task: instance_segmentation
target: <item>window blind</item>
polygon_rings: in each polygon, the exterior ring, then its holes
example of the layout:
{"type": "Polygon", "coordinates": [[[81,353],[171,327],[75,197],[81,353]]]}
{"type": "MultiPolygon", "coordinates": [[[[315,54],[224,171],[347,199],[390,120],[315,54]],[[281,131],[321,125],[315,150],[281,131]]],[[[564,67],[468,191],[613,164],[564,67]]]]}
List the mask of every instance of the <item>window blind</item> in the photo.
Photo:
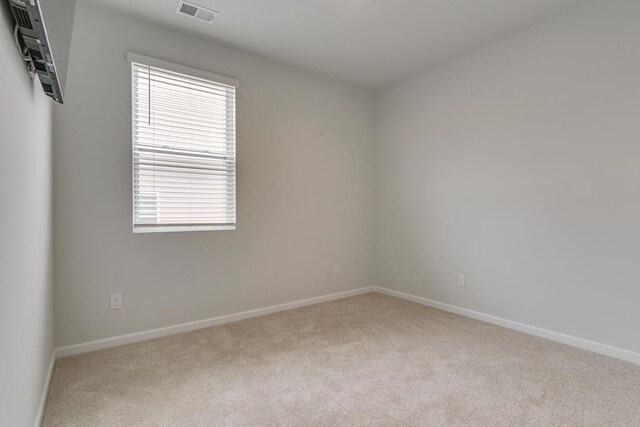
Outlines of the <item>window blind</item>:
{"type": "Polygon", "coordinates": [[[235,229],[236,221],[236,83],[227,78],[129,53],[132,68],[132,129],[133,151],[133,232],[235,229]]]}

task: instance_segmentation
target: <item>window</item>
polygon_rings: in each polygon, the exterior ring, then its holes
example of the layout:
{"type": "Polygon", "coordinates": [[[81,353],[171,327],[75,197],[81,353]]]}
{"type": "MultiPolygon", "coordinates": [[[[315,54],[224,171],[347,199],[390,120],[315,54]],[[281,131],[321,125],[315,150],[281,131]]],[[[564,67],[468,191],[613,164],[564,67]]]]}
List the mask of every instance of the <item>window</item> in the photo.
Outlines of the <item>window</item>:
{"type": "Polygon", "coordinates": [[[205,230],[235,230],[236,218],[236,188],[235,99],[237,80],[130,53],[127,57],[132,66],[133,218],[133,232],[155,232],[205,230]]]}

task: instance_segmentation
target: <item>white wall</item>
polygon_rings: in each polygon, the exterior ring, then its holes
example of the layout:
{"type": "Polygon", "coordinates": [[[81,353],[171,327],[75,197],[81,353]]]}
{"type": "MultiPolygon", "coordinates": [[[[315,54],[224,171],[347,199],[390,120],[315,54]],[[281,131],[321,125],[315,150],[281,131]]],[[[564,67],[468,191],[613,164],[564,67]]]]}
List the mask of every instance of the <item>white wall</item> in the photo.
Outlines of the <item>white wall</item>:
{"type": "Polygon", "coordinates": [[[51,243],[51,103],[45,96],[38,82],[30,80],[13,39],[11,14],[6,1],[0,5],[0,257],[0,426],[33,426],[53,349],[53,304],[51,243]]]}
{"type": "Polygon", "coordinates": [[[54,202],[56,339],[59,346],[185,322],[371,285],[373,182],[373,135],[374,103],[372,94],[205,40],[111,12],[80,2],[77,8],[64,108],[54,108],[54,202]],[[231,232],[204,232],[134,235],[131,231],[131,165],[130,70],[124,54],[133,51],[240,79],[238,98],[238,228],[231,232]],[[109,294],[122,291],[124,310],[109,312],[109,294]],[[334,263],[342,264],[342,276],[333,276],[334,263]]]}
{"type": "Polygon", "coordinates": [[[640,24],[640,2],[633,0],[601,0],[491,45],[385,90],[377,98],[378,145],[377,152],[377,274],[380,284],[398,290],[635,351],[640,351],[640,281],[637,269],[640,264],[640,24]],[[456,287],[456,273],[466,273],[467,288],[456,287]]]}

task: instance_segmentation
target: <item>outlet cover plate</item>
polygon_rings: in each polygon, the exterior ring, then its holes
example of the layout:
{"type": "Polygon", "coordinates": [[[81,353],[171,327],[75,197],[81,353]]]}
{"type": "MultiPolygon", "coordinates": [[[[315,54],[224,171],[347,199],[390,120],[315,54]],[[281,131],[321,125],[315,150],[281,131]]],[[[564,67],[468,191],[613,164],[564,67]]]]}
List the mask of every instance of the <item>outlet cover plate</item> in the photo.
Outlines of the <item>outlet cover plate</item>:
{"type": "Polygon", "coordinates": [[[115,310],[122,309],[122,294],[120,293],[113,293],[115,294],[111,294],[111,298],[110,300],[111,302],[110,306],[111,310],[115,310]]]}

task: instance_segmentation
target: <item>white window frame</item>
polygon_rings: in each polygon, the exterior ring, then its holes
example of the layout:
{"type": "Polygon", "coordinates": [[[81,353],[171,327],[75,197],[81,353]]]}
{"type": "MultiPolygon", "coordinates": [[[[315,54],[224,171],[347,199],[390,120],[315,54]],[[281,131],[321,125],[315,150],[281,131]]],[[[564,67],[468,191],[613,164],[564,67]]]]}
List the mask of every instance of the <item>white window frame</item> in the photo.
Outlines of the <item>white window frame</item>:
{"type": "MultiPolygon", "coordinates": [[[[131,141],[132,157],[131,161],[132,171],[132,227],[133,233],[153,233],[176,232],[199,231],[214,231],[235,230],[237,223],[237,216],[235,224],[215,225],[192,224],[176,225],[150,225],[148,226],[135,224],[135,188],[134,143],[134,134],[133,117],[134,111],[133,104],[134,100],[133,95],[133,74],[130,70],[132,82],[130,93],[132,104],[132,110],[131,114],[132,120],[131,127],[132,137],[131,141]]],[[[239,88],[239,81],[233,78],[198,69],[162,60],[142,55],[136,53],[128,52],[126,56],[128,62],[142,64],[211,81],[229,86],[239,88]]],[[[234,171],[234,178],[236,193],[237,191],[237,180],[235,175],[237,172],[237,156],[234,171]]],[[[234,207],[237,207],[237,197],[234,197],[234,207]]]]}

